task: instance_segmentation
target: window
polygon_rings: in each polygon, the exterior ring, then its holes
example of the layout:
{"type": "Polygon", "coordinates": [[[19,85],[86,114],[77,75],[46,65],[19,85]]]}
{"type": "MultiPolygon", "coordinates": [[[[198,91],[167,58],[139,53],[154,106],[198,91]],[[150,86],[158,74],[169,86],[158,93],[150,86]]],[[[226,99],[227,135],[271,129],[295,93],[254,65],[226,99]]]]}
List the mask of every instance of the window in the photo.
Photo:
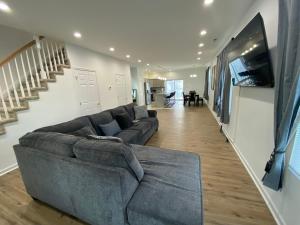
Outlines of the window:
{"type": "Polygon", "coordinates": [[[166,91],[168,94],[174,91],[176,92],[175,99],[181,100],[182,99],[183,99],[182,93],[183,91],[183,80],[167,80],[166,83],[166,91]]]}
{"type": "Polygon", "coordinates": [[[290,161],[290,168],[295,175],[300,179],[300,125],[299,120],[295,120],[296,123],[298,123],[296,128],[296,132],[295,133],[293,146],[292,153],[290,161]]]}

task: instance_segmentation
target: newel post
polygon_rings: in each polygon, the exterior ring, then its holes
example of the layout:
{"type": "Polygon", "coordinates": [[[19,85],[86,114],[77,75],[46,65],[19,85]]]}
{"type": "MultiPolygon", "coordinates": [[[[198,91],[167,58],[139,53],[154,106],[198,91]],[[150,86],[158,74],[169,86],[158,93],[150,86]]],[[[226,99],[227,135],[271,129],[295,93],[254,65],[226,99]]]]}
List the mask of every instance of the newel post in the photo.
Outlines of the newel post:
{"type": "Polygon", "coordinates": [[[36,43],[36,47],[38,59],[40,68],[41,78],[43,79],[47,79],[47,77],[44,67],[41,55],[41,48],[40,37],[38,35],[34,35],[34,39],[36,43]]]}

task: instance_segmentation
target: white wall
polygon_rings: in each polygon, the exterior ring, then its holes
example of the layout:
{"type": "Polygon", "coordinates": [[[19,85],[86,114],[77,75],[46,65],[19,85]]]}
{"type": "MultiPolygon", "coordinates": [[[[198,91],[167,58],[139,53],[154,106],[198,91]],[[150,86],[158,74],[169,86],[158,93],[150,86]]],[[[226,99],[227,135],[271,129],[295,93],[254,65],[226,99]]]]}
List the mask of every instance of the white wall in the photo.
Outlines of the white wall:
{"type": "MultiPolygon", "coordinates": [[[[268,88],[246,88],[234,87],[233,94],[230,124],[224,126],[224,131],[230,140],[235,149],[241,158],[248,171],[254,180],[279,224],[292,225],[300,224],[300,215],[297,211],[300,205],[300,182],[287,168],[285,172],[285,183],[282,192],[276,192],[262,185],[261,179],[264,174],[264,167],[274,147],[273,139],[274,89],[268,88]]],[[[236,36],[247,23],[259,12],[262,14],[264,21],[269,46],[271,53],[273,65],[275,65],[276,61],[277,31],[278,21],[278,0],[257,0],[237,26],[238,27],[232,36],[236,36]]],[[[213,99],[213,92],[211,89],[209,93],[210,97],[209,107],[212,109],[213,99]]],[[[290,153],[290,148],[287,155],[287,165],[290,153]]],[[[210,64],[212,65],[216,64],[216,59],[210,64]]]]}
{"type": "Polygon", "coordinates": [[[120,74],[125,76],[127,89],[127,103],[132,102],[131,91],[131,84],[130,65],[126,62],[121,61],[105,55],[95,52],[91,50],[74,45],[68,43],[66,46],[68,56],[71,63],[72,68],[81,68],[88,69],[96,71],[99,89],[101,109],[103,110],[112,108],[118,105],[117,98],[117,91],[115,87],[115,75],[120,74]]]}
{"type": "Polygon", "coordinates": [[[31,101],[29,110],[18,112],[18,121],[16,122],[5,125],[6,133],[5,135],[0,135],[0,175],[16,167],[16,161],[12,146],[18,143],[18,139],[26,133],[38,128],[45,126],[67,121],[80,116],[80,110],[79,106],[77,82],[73,75],[73,67],[80,67],[96,71],[100,96],[100,100],[102,109],[103,110],[117,106],[117,94],[114,82],[114,78],[115,74],[125,74],[128,92],[127,97],[129,103],[131,100],[131,90],[130,67],[126,62],[120,61],[112,58],[83,48],[72,45],[67,45],[68,54],[72,67],[72,69],[65,69],[65,74],[62,76],[57,76],[57,83],[49,83],[49,90],[46,92],[40,92],[40,99],[35,101],[31,101]]]}
{"type": "Polygon", "coordinates": [[[131,67],[131,74],[132,84],[132,88],[137,89],[137,104],[140,105],[145,105],[145,98],[144,81],[145,83],[144,74],[144,68],[140,66],[138,67],[131,67]]]}
{"type": "Polygon", "coordinates": [[[188,92],[194,90],[202,96],[204,92],[205,74],[206,67],[196,67],[194,68],[190,68],[179,70],[174,71],[166,73],[163,75],[169,80],[183,80],[184,85],[183,88],[185,93],[190,93],[188,92]],[[194,74],[198,76],[195,78],[191,78],[190,75],[194,74]]]}

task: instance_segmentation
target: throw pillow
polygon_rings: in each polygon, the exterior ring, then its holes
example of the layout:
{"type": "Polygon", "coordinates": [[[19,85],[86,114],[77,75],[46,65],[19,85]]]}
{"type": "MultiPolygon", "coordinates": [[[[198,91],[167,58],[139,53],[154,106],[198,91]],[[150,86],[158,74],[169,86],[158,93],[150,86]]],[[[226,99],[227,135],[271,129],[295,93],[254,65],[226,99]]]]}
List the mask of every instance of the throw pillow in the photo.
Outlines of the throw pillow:
{"type": "Polygon", "coordinates": [[[133,125],[132,121],[129,116],[128,114],[124,113],[120,114],[115,116],[117,117],[115,117],[118,123],[121,128],[121,129],[125,130],[123,129],[127,129],[133,125]]]}
{"type": "Polygon", "coordinates": [[[121,129],[116,120],[114,120],[111,122],[106,124],[102,124],[98,125],[102,131],[105,135],[106,136],[112,136],[120,132],[121,130],[121,129]]]}
{"type": "Polygon", "coordinates": [[[69,133],[70,134],[76,136],[82,137],[86,137],[90,135],[95,135],[94,131],[90,128],[92,127],[86,126],[82,128],[73,132],[69,133]]]}
{"type": "Polygon", "coordinates": [[[145,118],[148,118],[149,117],[148,112],[145,106],[136,106],[134,107],[135,115],[135,119],[138,120],[145,118]]]}
{"type": "Polygon", "coordinates": [[[73,151],[77,158],[81,160],[108,166],[113,167],[119,167],[127,169],[136,177],[138,181],[141,181],[144,175],[144,171],[133,150],[131,145],[127,145],[122,143],[119,143],[112,141],[82,139],[81,141],[77,142],[74,146],[73,151]]]}

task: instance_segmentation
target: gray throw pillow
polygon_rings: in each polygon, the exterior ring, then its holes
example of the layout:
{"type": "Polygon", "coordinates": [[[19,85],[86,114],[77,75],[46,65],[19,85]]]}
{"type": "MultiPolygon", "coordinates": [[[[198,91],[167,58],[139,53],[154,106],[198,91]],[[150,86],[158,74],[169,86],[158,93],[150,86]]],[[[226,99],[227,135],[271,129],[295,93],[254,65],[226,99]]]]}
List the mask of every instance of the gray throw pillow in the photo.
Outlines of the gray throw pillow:
{"type": "Polygon", "coordinates": [[[122,143],[114,142],[116,141],[100,140],[83,139],[74,145],[73,151],[77,158],[81,160],[108,166],[113,167],[119,167],[127,169],[136,177],[138,181],[141,181],[144,175],[144,171],[137,158],[133,150],[131,145],[129,145],[122,143]]]}
{"type": "Polygon", "coordinates": [[[116,120],[114,120],[111,122],[106,124],[102,124],[98,125],[103,133],[106,135],[104,136],[112,136],[122,131],[121,130],[121,129],[119,125],[116,120]]]}
{"type": "Polygon", "coordinates": [[[149,117],[148,112],[145,106],[136,106],[134,107],[135,115],[135,119],[138,120],[145,118],[148,118],[149,117]]]}

